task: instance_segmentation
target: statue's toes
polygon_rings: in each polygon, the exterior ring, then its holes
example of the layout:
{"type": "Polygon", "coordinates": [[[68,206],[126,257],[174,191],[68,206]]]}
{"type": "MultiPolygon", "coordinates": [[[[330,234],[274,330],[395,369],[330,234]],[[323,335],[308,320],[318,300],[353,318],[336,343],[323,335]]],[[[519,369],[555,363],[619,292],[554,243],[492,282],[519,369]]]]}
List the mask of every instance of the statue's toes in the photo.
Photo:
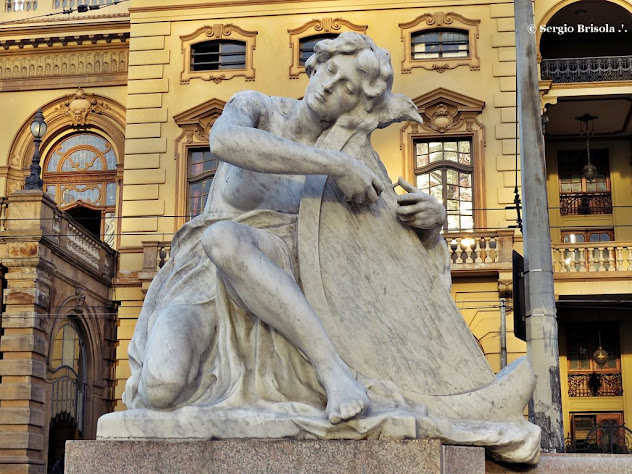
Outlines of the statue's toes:
{"type": "Polygon", "coordinates": [[[334,424],[338,424],[343,421],[343,419],[339,411],[335,410],[330,413],[329,414],[329,419],[330,423],[334,424]]]}

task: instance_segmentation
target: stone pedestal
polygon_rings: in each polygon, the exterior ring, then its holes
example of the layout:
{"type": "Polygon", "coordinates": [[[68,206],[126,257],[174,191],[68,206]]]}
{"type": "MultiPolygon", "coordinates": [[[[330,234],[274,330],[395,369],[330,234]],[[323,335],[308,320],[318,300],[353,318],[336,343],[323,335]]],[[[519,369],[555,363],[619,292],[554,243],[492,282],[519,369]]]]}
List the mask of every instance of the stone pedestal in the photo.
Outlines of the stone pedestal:
{"type": "Polygon", "coordinates": [[[67,442],[65,472],[69,474],[93,474],[117,472],[150,473],[273,473],[277,474],[290,473],[376,473],[481,474],[485,472],[484,448],[472,447],[444,446],[437,440],[380,441],[314,440],[295,441],[285,440],[245,440],[172,442],[166,441],[74,441],[67,442]]]}

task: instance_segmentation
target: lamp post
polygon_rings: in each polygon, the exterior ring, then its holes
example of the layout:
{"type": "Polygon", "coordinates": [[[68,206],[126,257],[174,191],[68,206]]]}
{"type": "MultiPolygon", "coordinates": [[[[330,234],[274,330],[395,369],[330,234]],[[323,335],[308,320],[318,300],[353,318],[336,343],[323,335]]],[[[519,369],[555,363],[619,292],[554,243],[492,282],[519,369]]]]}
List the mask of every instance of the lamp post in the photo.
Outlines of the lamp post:
{"type": "Polygon", "coordinates": [[[32,162],[30,168],[30,174],[26,177],[25,184],[25,189],[41,190],[43,187],[43,182],[40,176],[41,172],[40,161],[40,145],[43,137],[47,130],[47,126],[41,109],[38,109],[35,115],[34,120],[31,124],[30,128],[31,132],[34,137],[34,143],[35,147],[32,162]]]}

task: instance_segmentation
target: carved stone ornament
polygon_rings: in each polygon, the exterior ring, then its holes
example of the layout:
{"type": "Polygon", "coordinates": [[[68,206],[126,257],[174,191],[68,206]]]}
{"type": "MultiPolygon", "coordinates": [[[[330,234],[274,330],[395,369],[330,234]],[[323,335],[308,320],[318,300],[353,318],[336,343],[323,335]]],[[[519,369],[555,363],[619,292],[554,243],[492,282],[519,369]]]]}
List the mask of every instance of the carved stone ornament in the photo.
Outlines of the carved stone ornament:
{"type": "Polygon", "coordinates": [[[480,70],[480,60],[477,53],[477,41],[479,37],[478,28],[480,21],[466,18],[454,12],[435,12],[434,14],[426,13],[407,23],[400,23],[401,37],[404,48],[404,58],[402,62],[402,74],[409,74],[413,68],[419,67],[441,73],[449,69],[453,69],[461,65],[468,65],[471,70],[480,70]],[[469,53],[467,57],[414,59],[412,49],[412,35],[425,31],[445,28],[456,29],[468,32],[469,44],[469,53]]]}
{"type": "Polygon", "coordinates": [[[88,115],[92,113],[100,114],[109,107],[106,103],[95,98],[93,94],[85,93],[82,88],[78,88],[74,94],[67,96],[66,100],[60,104],[55,112],[67,114],[70,118],[73,126],[85,126],[88,122],[88,115]]]}
{"type": "Polygon", "coordinates": [[[215,24],[211,26],[207,25],[188,35],[179,36],[182,42],[181,48],[183,60],[183,66],[181,74],[181,84],[188,84],[190,80],[196,78],[217,83],[239,76],[245,77],[246,81],[253,81],[255,77],[255,70],[253,66],[253,55],[256,45],[256,39],[257,31],[247,31],[233,24],[215,24]],[[245,43],[245,67],[242,69],[223,69],[211,71],[195,71],[191,69],[191,47],[197,43],[213,40],[220,40],[226,39],[234,41],[241,41],[245,43]]]}
{"type": "Polygon", "coordinates": [[[289,79],[297,79],[301,73],[305,72],[304,66],[300,65],[300,41],[305,38],[316,35],[327,34],[335,34],[349,31],[353,31],[364,34],[367,30],[368,26],[355,24],[342,18],[324,18],[320,19],[314,19],[295,29],[287,29],[290,36],[290,47],[292,50],[292,62],[289,69],[289,79]]]}

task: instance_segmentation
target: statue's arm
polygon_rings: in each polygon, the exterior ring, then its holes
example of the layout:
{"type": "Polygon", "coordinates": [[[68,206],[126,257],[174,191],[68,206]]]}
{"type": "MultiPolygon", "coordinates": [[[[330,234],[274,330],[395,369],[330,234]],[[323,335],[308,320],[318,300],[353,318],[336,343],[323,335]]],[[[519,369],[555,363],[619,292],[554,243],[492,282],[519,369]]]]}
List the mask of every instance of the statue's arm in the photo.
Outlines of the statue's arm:
{"type": "Polygon", "coordinates": [[[236,94],[226,105],[222,114],[213,125],[209,140],[211,152],[219,159],[241,168],[262,173],[305,175],[327,175],[333,177],[347,198],[360,203],[377,201],[383,187],[381,179],[362,163],[343,152],[314,147],[283,138],[261,129],[261,124],[273,110],[272,98],[253,91],[245,91],[236,94]]]}
{"type": "Polygon", "coordinates": [[[321,174],[333,176],[339,176],[344,173],[348,161],[343,153],[319,149],[289,140],[260,129],[260,122],[265,120],[272,109],[271,98],[253,91],[245,91],[237,94],[227,103],[223,112],[213,126],[210,135],[210,148],[214,155],[221,160],[242,168],[263,173],[282,174],[321,174]]]}

